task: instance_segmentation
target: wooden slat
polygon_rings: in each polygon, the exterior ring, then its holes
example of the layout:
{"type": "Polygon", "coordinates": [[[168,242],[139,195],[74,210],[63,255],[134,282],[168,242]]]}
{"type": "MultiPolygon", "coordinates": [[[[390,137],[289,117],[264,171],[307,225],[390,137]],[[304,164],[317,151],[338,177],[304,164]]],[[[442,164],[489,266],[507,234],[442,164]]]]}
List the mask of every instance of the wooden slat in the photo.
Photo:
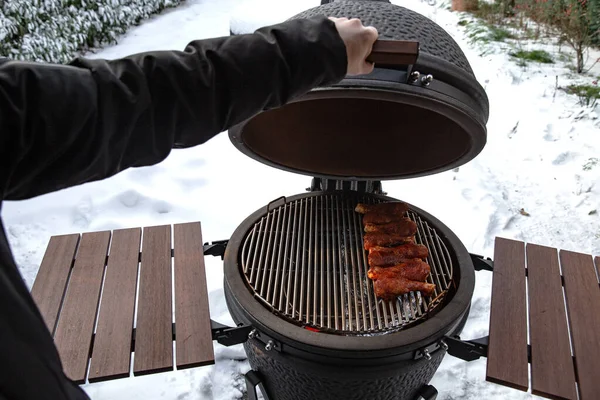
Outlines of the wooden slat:
{"type": "Polygon", "coordinates": [[[51,237],[31,291],[31,294],[37,305],[51,334],[54,334],[60,308],[63,298],[69,275],[79,240],[80,236],[76,234],[51,237]]]}
{"type": "Polygon", "coordinates": [[[600,341],[598,337],[600,330],[600,291],[591,255],[577,253],[565,251],[560,251],[560,259],[564,280],[565,292],[573,350],[575,358],[576,370],[579,387],[580,399],[585,400],[598,399],[600,392],[600,341]]]}
{"type": "Polygon", "coordinates": [[[200,223],[190,223],[174,225],[174,258],[175,292],[176,353],[177,367],[180,369],[210,364],[214,364],[214,354],[210,321],[210,317],[201,228],[200,223]]]}
{"type": "Polygon", "coordinates": [[[159,226],[155,227],[144,228],[139,283],[138,309],[136,330],[134,364],[134,374],[139,375],[169,370],[173,369],[172,313],[171,232],[171,226],[159,226]]]}
{"type": "Polygon", "coordinates": [[[114,230],[105,278],[98,319],[88,380],[92,382],[129,376],[131,359],[131,342],[132,338],[139,256],[141,237],[141,228],[114,230]]]}
{"type": "Polygon", "coordinates": [[[529,312],[529,327],[531,346],[531,377],[532,393],[546,397],[566,399],[577,399],[573,361],[571,354],[564,300],[558,258],[558,253],[556,249],[537,245],[527,244],[527,257],[529,312]]]}
{"type": "Polygon", "coordinates": [[[59,352],[65,374],[76,383],[81,383],[85,381],[89,358],[91,341],[96,317],[106,258],[110,237],[110,231],[83,234],[66,292],[55,335],[55,342],[59,352]]]}
{"type": "Polygon", "coordinates": [[[486,380],[522,390],[528,390],[527,324],[526,318],[525,273],[525,251],[524,243],[496,237],[495,245],[494,266],[491,302],[489,340],[487,369],[486,380]]]}
{"type": "Polygon", "coordinates": [[[597,276],[600,284],[600,256],[596,256],[595,261],[596,268],[597,272],[597,276]]]}

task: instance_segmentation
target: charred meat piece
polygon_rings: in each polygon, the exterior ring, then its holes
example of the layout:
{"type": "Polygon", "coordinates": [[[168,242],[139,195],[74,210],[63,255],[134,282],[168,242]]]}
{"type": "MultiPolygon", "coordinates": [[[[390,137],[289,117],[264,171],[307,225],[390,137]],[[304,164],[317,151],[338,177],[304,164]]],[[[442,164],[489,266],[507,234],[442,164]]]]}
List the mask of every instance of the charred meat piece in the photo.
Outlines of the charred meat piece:
{"type": "Polygon", "coordinates": [[[388,279],[394,279],[399,277],[415,281],[425,281],[429,275],[431,269],[429,265],[421,260],[417,259],[413,259],[403,263],[388,267],[382,267],[372,266],[368,272],[368,277],[373,280],[388,279]]]}
{"type": "Polygon", "coordinates": [[[403,218],[400,220],[383,224],[378,224],[366,223],[364,227],[364,231],[368,233],[371,232],[379,232],[391,234],[396,234],[404,236],[413,236],[417,231],[417,224],[413,221],[408,218],[403,218]]]}
{"type": "Polygon", "coordinates": [[[392,213],[374,212],[370,212],[366,214],[365,213],[362,220],[364,225],[376,225],[393,223],[397,223],[401,221],[405,218],[403,213],[392,213]]]}
{"type": "Polygon", "coordinates": [[[366,204],[360,203],[356,205],[355,211],[362,214],[373,213],[377,213],[398,214],[403,215],[408,209],[408,204],[401,202],[384,202],[386,203],[370,204],[366,204]]]}
{"type": "Polygon", "coordinates": [[[420,291],[425,296],[430,296],[434,293],[435,285],[423,282],[415,281],[400,277],[396,277],[392,279],[380,279],[373,281],[374,289],[377,297],[386,300],[392,300],[401,295],[414,291],[420,291]]]}
{"type": "Polygon", "coordinates": [[[372,233],[366,233],[363,240],[365,250],[369,250],[375,247],[384,246],[395,246],[408,243],[414,243],[414,237],[410,236],[405,236],[389,234],[376,232],[372,233]]]}
{"type": "Polygon", "coordinates": [[[428,250],[426,246],[419,244],[411,243],[408,243],[393,247],[373,247],[369,249],[368,261],[370,266],[383,266],[396,265],[412,259],[426,259],[428,255],[428,250]]]}

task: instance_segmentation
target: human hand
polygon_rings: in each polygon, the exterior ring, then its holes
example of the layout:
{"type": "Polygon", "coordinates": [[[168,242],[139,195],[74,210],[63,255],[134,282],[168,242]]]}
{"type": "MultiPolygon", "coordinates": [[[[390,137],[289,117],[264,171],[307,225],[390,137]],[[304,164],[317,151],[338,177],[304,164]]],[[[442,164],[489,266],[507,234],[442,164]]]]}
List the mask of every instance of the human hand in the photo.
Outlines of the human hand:
{"type": "Polygon", "coordinates": [[[329,17],[335,24],[339,34],[345,44],[346,48],[348,62],[347,75],[355,75],[368,74],[373,71],[374,65],[366,60],[372,50],[372,46],[378,37],[378,31],[372,26],[365,27],[359,19],[337,18],[329,17]]]}

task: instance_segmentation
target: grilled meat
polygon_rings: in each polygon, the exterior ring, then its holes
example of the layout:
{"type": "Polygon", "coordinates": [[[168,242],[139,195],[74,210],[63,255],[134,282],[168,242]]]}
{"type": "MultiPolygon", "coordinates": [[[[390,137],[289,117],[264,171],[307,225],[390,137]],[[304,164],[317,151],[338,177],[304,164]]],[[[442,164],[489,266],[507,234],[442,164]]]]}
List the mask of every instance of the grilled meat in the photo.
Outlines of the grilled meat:
{"type": "Polygon", "coordinates": [[[384,202],[386,203],[370,204],[366,204],[360,203],[356,205],[355,211],[362,214],[373,213],[377,213],[398,214],[403,215],[408,209],[408,204],[401,202],[384,202]]]}
{"type": "Polygon", "coordinates": [[[404,213],[394,213],[374,212],[370,212],[363,215],[362,221],[365,226],[369,224],[370,225],[376,225],[394,223],[398,223],[404,219],[404,213]]]}
{"type": "Polygon", "coordinates": [[[376,296],[381,299],[392,300],[401,295],[414,291],[419,291],[425,296],[431,296],[434,292],[436,285],[424,282],[430,273],[431,267],[424,261],[428,256],[428,248],[415,242],[415,235],[417,231],[417,224],[404,215],[408,209],[408,205],[401,202],[389,202],[371,205],[359,203],[354,210],[363,215],[362,219],[365,233],[363,237],[364,248],[369,251],[368,260],[370,268],[367,275],[372,280],[376,296]]]}
{"type": "Polygon", "coordinates": [[[386,300],[392,300],[401,295],[414,291],[420,291],[425,296],[430,296],[434,293],[435,285],[423,282],[415,281],[400,277],[396,277],[392,278],[380,279],[373,281],[374,289],[377,297],[386,300]]]}
{"type": "Polygon", "coordinates": [[[368,261],[370,266],[383,266],[394,265],[402,263],[412,259],[426,259],[428,255],[428,250],[426,246],[419,244],[411,243],[407,243],[393,247],[373,247],[369,249],[368,261]]]}
{"type": "Polygon", "coordinates": [[[375,247],[384,246],[395,246],[407,243],[414,243],[414,236],[404,236],[391,234],[387,234],[378,232],[374,232],[372,233],[368,233],[364,235],[364,246],[365,250],[369,250],[375,247]]]}
{"type": "Polygon", "coordinates": [[[371,232],[379,232],[391,234],[396,234],[404,236],[413,236],[417,231],[417,224],[413,221],[408,218],[402,218],[400,220],[384,224],[380,224],[366,223],[364,227],[364,231],[368,233],[371,232]]]}
{"type": "Polygon", "coordinates": [[[375,280],[379,280],[394,279],[399,277],[415,281],[425,281],[429,275],[431,269],[429,265],[421,260],[417,259],[413,259],[403,263],[388,267],[382,267],[372,266],[368,272],[368,278],[375,280]]]}

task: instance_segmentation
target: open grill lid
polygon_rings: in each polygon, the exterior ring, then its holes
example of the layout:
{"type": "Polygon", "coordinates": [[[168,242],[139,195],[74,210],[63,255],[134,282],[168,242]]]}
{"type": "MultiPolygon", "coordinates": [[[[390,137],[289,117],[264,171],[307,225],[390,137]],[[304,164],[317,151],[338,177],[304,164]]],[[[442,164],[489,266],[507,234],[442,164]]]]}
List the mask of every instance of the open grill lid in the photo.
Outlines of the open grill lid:
{"type": "Polygon", "coordinates": [[[305,11],[293,18],[302,18],[317,15],[360,18],[364,24],[377,27],[382,40],[378,42],[371,57],[376,63],[375,71],[368,75],[346,78],[336,85],[318,88],[280,108],[263,112],[230,129],[230,138],[235,146],[245,154],[268,165],[296,173],[335,179],[384,180],[418,177],[448,170],[464,164],[474,158],[485,146],[489,103],[485,92],[476,80],[465,56],[449,34],[432,21],[413,11],[384,2],[362,1],[337,1],[305,11]],[[410,43],[417,42],[421,52],[410,55],[410,43]]]}

